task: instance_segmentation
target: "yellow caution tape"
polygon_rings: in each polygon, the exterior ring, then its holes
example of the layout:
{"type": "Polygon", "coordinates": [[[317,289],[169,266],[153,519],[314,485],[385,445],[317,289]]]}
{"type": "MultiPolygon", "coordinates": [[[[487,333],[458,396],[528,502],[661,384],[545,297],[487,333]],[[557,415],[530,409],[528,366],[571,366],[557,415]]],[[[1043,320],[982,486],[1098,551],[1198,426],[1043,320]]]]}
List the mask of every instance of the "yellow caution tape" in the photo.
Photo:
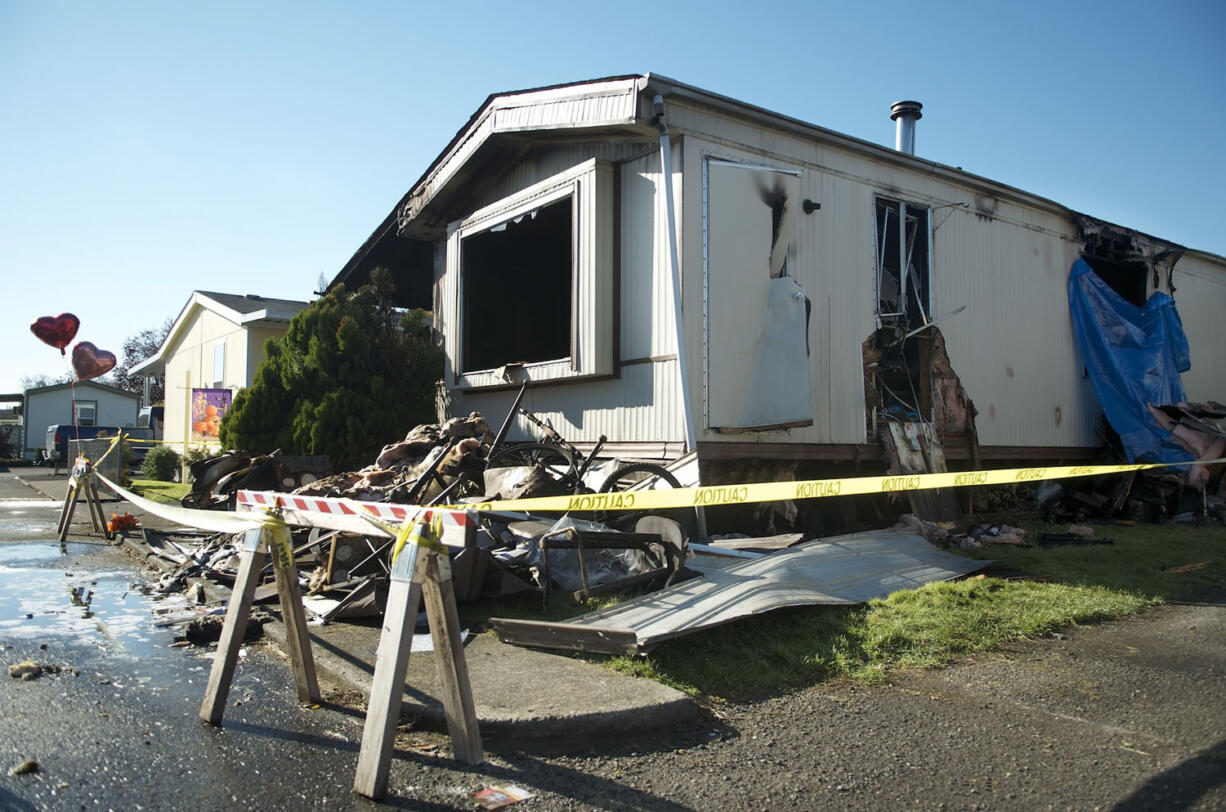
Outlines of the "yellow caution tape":
{"type": "MultiPolygon", "coordinates": [[[[135,439],[125,436],[125,442],[129,444],[159,445],[182,446],[185,442],[182,440],[165,440],[135,439]]],[[[214,440],[187,440],[188,446],[221,446],[220,441],[214,440]]]]}
{"type": "Polygon", "coordinates": [[[448,550],[441,540],[443,534],[441,513],[437,510],[433,510],[428,520],[424,520],[421,515],[427,510],[423,508],[406,519],[398,526],[384,522],[370,515],[362,517],[383,530],[395,539],[392,551],[391,562],[393,567],[402,549],[410,542],[420,547],[447,554],[448,550]]]}
{"type": "Polygon", "coordinates": [[[559,511],[652,510],[810,499],[843,496],[990,485],[1003,485],[1121,473],[1193,464],[1214,464],[1226,461],[1221,459],[1175,463],[1065,466],[877,476],[721,485],[713,486],[540,497],[454,505],[441,508],[454,510],[559,511]]]}

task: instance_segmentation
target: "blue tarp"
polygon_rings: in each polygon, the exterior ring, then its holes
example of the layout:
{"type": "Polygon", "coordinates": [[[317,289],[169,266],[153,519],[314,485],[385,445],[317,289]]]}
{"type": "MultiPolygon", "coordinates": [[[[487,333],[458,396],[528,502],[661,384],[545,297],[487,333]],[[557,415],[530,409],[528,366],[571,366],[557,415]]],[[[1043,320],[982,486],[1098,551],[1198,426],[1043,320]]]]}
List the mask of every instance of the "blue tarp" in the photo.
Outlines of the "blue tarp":
{"type": "Polygon", "coordinates": [[[1083,259],[1072,266],[1068,282],[1069,302],[1074,329],[1093,388],[1112,428],[1118,433],[1129,461],[1176,462],[1192,460],[1190,453],[1170,439],[1170,432],[1158,426],[1146,405],[1170,405],[1186,400],[1179,374],[1190,369],[1189,346],[1173,298],[1158,291],[1152,294],[1142,309],[1125,300],[1096,275],[1083,259]]]}

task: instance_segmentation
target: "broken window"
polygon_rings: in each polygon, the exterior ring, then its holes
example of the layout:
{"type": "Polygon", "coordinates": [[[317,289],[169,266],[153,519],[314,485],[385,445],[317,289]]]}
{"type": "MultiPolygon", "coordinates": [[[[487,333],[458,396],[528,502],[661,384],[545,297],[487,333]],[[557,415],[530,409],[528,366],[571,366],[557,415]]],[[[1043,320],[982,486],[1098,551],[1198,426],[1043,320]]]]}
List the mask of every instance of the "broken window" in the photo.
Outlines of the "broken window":
{"type": "Polygon", "coordinates": [[[495,368],[507,363],[529,363],[566,358],[571,354],[571,320],[573,257],[572,199],[568,197],[463,238],[461,245],[461,266],[464,337],[463,371],[495,368]]]}
{"type": "Polygon", "coordinates": [[[929,232],[928,210],[924,207],[878,196],[875,202],[876,217],[877,289],[877,325],[888,323],[908,325],[913,329],[929,322],[930,305],[929,232]]]}
{"type": "Polygon", "coordinates": [[[507,385],[499,370],[509,365],[523,365],[523,375],[533,381],[612,374],[614,361],[613,174],[611,164],[593,159],[482,208],[451,227],[447,247],[444,295],[455,320],[443,326],[450,360],[449,385],[461,388],[507,385]]]}
{"type": "Polygon", "coordinates": [[[901,200],[878,196],[875,200],[876,308],[877,330],[865,346],[867,418],[870,434],[875,433],[881,416],[893,421],[912,422],[932,420],[932,344],[934,331],[926,326],[931,322],[929,212],[927,208],[901,200]]]}

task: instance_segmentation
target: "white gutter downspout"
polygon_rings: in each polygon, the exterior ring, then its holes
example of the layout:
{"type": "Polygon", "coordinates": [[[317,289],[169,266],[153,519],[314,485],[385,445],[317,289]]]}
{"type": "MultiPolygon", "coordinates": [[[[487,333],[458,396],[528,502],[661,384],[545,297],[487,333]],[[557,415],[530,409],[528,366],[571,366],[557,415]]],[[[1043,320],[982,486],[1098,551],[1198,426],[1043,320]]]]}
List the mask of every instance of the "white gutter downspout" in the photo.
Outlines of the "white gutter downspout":
{"type": "MultiPolygon", "coordinates": [[[[682,288],[676,225],[672,169],[671,164],[671,143],[665,116],[663,96],[658,94],[653,97],[654,122],[660,131],[660,143],[661,165],[665,194],[674,319],[678,375],[682,399],[683,419],[687,452],[696,451],[696,434],[693,421],[686,360],[686,346],[682,316],[682,288]]],[[[707,538],[705,512],[701,506],[695,506],[697,536],[703,539],[707,538]]]]}
{"type": "Polygon", "coordinates": [[[654,122],[660,131],[660,152],[666,204],[669,254],[674,312],[674,321],[679,380],[683,406],[683,418],[687,452],[696,450],[696,433],[693,425],[686,359],[686,347],[682,317],[682,290],[676,225],[671,158],[671,143],[665,118],[663,96],[658,94],[653,98],[654,122]]]}

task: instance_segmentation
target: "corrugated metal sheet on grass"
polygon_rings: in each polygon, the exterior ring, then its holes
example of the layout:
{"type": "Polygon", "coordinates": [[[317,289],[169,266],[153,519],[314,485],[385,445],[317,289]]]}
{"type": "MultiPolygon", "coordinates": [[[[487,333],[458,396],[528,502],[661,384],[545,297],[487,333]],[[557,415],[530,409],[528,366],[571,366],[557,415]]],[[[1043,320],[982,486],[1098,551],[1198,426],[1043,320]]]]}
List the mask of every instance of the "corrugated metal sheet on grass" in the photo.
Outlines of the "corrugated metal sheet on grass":
{"type": "Polygon", "coordinates": [[[918,535],[898,529],[839,536],[815,541],[755,559],[744,560],[722,568],[689,561],[686,566],[703,572],[699,577],[610,608],[554,624],[521,624],[507,619],[493,622],[504,642],[517,642],[517,628],[553,626],[558,632],[551,644],[534,635],[531,644],[617,653],[646,651],[661,642],[748,616],[790,606],[858,604],[933,582],[949,580],[979,570],[991,562],[967,559],[938,549],[918,535]],[[581,644],[574,646],[565,645],[569,631],[581,644]]]}

